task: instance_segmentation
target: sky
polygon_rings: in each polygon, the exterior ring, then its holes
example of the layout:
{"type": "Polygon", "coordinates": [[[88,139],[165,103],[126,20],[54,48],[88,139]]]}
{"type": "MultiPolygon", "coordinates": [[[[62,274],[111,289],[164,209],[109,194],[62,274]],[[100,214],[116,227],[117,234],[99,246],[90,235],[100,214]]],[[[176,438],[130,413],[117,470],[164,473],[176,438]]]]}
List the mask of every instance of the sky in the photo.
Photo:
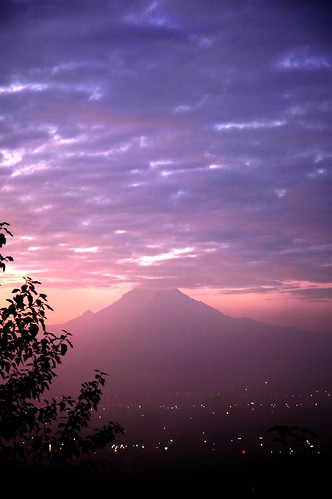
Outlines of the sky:
{"type": "Polygon", "coordinates": [[[26,275],[38,280],[54,311],[47,317],[53,323],[67,321],[89,309],[98,312],[138,285],[174,287],[230,315],[317,330],[332,331],[332,29],[332,5],[328,1],[246,0],[0,0],[0,221],[9,222],[12,235],[1,252],[15,257],[1,276],[0,298],[4,300],[26,275]]]}

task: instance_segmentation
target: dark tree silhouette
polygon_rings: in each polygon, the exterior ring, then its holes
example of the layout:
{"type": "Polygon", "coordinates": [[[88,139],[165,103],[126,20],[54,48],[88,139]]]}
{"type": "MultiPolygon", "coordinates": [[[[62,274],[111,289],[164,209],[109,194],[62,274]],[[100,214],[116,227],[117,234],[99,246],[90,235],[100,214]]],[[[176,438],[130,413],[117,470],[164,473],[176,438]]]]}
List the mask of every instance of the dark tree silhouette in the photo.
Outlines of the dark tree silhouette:
{"type": "Polygon", "coordinates": [[[304,450],[305,455],[307,455],[310,444],[309,437],[318,438],[318,434],[309,428],[296,425],[291,426],[285,425],[276,425],[271,427],[266,431],[273,432],[277,434],[272,440],[281,444],[283,449],[283,454],[287,456],[290,452],[290,440],[298,443],[300,447],[304,450]]]}
{"type": "MultiPolygon", "coordinates": [[[[73,347],[70,338],[72,334],[64,330],[57,336],[46,329],[46,310],[53,310],[47,302],[47,296],[36,291],[40,282],[27,277],[23,285],[12,291],[12,296],[0,310],[0,470],[27,469],[40,474],[44,471],[54,470],[58,473],[69,468],[96,465],[89,457],[115,440],[117,435],[123,433],[123,428],[117,423],[111,422],[90,432],[89,427],[93,411],[97,411],[107,374],[96,370],[94,380],[82,383],[80,392],[76,400],[71,395],[48,399],[44,397],[56,374],[56,368],[62,361],[69,347],[73,347]]],[[[6,235],[12,236],[7,221],[0,224],[0,249],[7,243],[6,235]]],[[[11,256],[0,255],[0,269],[5,270],[7,261],[14,261],[11,256]]]]}
{"type": "Polygon", "coordinates": [[[283,449],[283,453],[286,455],[290,454],[289,453],[289,440],[291,437],[296,438],[296,436],[294,432],[295,427],[290,427],[286,425],[276,425],[271,427],[266,431],[271,432],[276,432],[277,436],[273,438],[273,441],[281,444],[283,449]]]}
{"type": "Polygon", "coordinates": [[[318,434],[314,431],[307,427],[297,426],[293,426],[293,430],[296,434],[296,438],[298,442],[300,447],[304,450],[304,455],[307,456],[311,445],[312,439],[316,439],[318,438],[318,434]]]}
{"type": "MultiPolygon", "coordinates": [[[[12,236],[12,233],[8,230],[9,223],[5,222],[1,222],[3,223],[0,223],[0,248],[2,248],[6,243],[6,236],[8,235],[12,236]]],[[[6,263],[4,262],[13,261],[13,257],[9,256],[4,256],[0,253],[0,269],[4,272],[6,268],[6,263]]]]}

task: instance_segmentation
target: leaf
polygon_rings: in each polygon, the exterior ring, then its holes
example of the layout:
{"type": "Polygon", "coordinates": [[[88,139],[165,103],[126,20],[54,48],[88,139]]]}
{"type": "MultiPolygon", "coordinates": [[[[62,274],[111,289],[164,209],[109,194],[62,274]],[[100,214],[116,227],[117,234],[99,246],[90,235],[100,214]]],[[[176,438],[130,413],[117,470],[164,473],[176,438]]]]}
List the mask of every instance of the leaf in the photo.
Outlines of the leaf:
{"type": "Polygon", "coordinates": [[[31,324],[30,324],[29,328],[29,332],[34,336],[36,336],[38,334],[39,328],[37,324],[33,323],[31,324]]]}
{"type": "Polygon", "coordinates": [[[67,345],[64,343],[62,343],[61,346],[61,355],[64,356],[66,354],[67,350],[67,345]]]}

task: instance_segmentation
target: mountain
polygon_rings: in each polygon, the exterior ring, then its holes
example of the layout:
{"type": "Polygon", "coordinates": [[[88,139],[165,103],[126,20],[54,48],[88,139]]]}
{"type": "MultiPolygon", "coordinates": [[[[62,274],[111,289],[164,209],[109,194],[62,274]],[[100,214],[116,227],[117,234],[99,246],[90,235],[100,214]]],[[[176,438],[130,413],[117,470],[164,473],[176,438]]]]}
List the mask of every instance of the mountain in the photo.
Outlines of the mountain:
{"type": "Polygon", "coordinates": [[[259,389],[268,386],[278,389],[310,389],[331,387],[332,375],[332,334],[303,331],[298,329],[268,325],[249,319],[232,318],[213,308],[184,294],[177,289],[155,289],[135,288],[111,305],[96,313],[90,311],[64,324],[53,325],[48,328],[57,334],[63,329],[72,333],[73,348],[69,350],[57,372],[58,376],[54,386],[77,388],[85,380],[92,379],[96,368],[109,374],[112,391],[124,396],[132,396],[149,393],[163,397],[179,392],[188,392],[196,395],[217,392],[238,387],[253,387],[259,389]]]}

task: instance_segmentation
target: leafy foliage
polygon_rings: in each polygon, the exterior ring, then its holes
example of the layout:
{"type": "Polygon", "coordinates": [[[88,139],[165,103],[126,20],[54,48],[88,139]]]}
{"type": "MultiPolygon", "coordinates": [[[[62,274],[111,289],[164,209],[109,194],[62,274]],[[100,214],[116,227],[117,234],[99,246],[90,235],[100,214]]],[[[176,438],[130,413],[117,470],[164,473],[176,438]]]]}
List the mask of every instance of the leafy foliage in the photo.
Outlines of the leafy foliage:
{"type": "MultiPolygon", "coordinates": [[[[73,347],[70,332],[63,330],[59,337],[46,329],[46,310],[53,310],[47,302],[47,295],[36,290],[40,282],[27,277],[23,285],[12,291],[12,296],[0,311],[0,465],[25,466],[32,469],[57,469],[89,462],[88,457],[115,440],[117,434],[123,433],[123,428],[117,423],[111,422],[89,433],[89,427],[93,411],[97,411],[107,374],[96,369],[93,381],[83,382],[77,400],[70,396],[46,399],[45,392],[49,389],[56,374],[56,368],[62,361],[69,347],[73,347]]],[[[0,223],[0,246],[6,245],[6,235],[12,235],[7,228],[8,223],[0,223]]],[[[4,257],[0,254],[0,267],[5,270],[5,262],[12,261],[12,257],[4,257]]]]}
{"type": "MultiPolygon", "coordinates": [[[[1,248],[6,244],[7,238],[6,240],[6,235],[8,235],[12,236],[12,234],[7,227],[10,225],[6,222],[2,222],[1,224],[0,222],[0,248],[1,248]]],[[[3,256],[0,252],[0,269],[4,272],[6,268],[6,263],[4,262],[13,261],[13,259],[11,256],[3,256]]]]}

